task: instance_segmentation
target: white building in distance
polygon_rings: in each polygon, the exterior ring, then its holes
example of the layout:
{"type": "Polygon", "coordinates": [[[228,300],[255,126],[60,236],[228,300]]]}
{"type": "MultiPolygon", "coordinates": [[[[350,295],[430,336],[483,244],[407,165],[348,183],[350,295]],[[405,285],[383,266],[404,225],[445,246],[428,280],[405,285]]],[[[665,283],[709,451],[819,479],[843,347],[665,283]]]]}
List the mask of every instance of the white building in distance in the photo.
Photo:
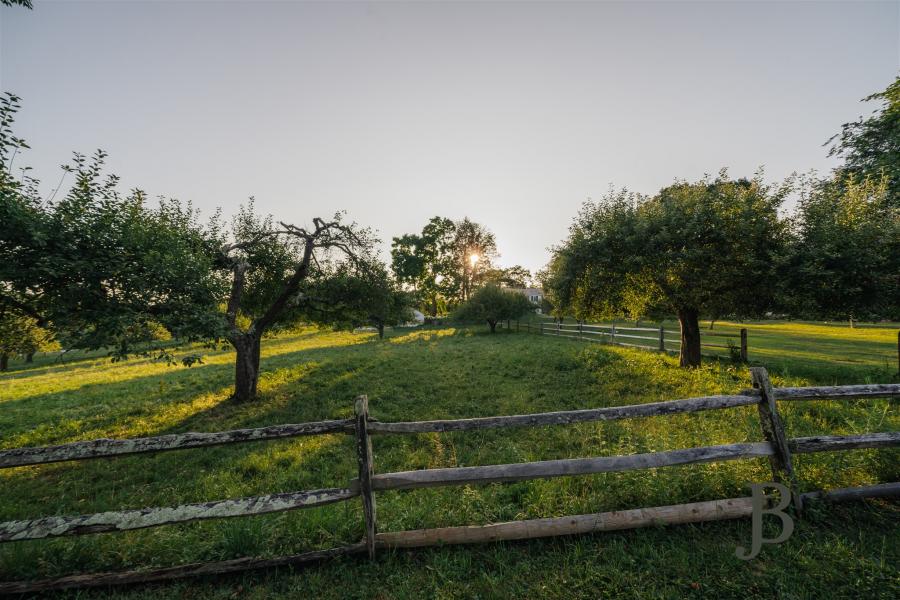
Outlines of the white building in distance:
{"type": "Polygon", "coordinates": [[[536,305],[536,311],[539,315],[541,312],[541,305],[544,297],[542,288],[507,288],[511,291],[522,293],[531,302],[536,305]]]}

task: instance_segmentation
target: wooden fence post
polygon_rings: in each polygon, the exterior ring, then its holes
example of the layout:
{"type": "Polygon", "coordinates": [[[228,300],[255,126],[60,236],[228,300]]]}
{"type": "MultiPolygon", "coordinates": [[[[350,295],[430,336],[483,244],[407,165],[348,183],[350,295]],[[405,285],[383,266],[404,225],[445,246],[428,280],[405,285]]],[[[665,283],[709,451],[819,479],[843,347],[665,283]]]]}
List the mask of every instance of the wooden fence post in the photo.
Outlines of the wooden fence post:
{"type": "Polygon", "coordinates": [[[613,322],[611,326],[611,343],[615,344],[615,333],[616,335],[615,323],[613,322]]]}
{"type": "Polygon", "coordinates": [[[356,442],[360,491],[362,499],[365,518],[365,538],[368,554],[370,559],[374,558],[377,525],[375,500],[372,489],[372,478],[374,474],[372,444],[367,427],[369,414],[368,409],[368,400],[366,395],[362,395],[357,398],[355,405],[355,416],[356,442]]]}
{"type": "Polygon", "coordinates": [[[516,325],[516,331],[518,334],[520,326],[520,322],[517,318],[516,325]]]}
{"type": "Polygon", "coordinates": [[[783,423],[778,412],[774,390],[765,368],[761,367],[750,367],[753,386],[760,390],[761,396],[758,408],[763,435],[775,450],[775,454],[770,457],[770,463],[775,481],[787,484],[791,491],[796,509],[802,511],[802,499],[797,489],[797,483],[783,423]]]}
{"type": "Polygon", "coordinates": [[[542,321],[539,325],[540,327],[540,331],[538,332],[542,335],[543,335],[543,331],[544,327],[543,327],[544,325],[542,321]]]}
{"type": "Polygon", "coordinates": [[[740,355],[741,361],[745,363],[748,362],[747,334],[747,328],[741,328],[740,333],[740,355]]]}
{"type": "Polygon", "coordinates": [[[578,322],[578,330],[579,338],[583,340],[583,323],[580,319],[578,322]]]}
{"type": "Polygon", "coordinates": [[[665,353],[665,340],[664,333],[665,335],[664,326],[661,325],[659,329],[659,351],[665,353]]]}

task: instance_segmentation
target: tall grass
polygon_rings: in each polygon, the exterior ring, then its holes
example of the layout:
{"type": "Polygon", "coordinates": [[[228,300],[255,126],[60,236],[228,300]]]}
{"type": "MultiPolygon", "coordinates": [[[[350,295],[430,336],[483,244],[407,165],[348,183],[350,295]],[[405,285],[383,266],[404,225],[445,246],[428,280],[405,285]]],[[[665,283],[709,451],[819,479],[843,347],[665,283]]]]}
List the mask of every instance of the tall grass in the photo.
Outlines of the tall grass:
{"type": "MultiPolygon", "coordinates": [[[[102,437],[130,437],[349,417],[355,395],[368,394],[372,416],[385,421],[483,416],[630,404],[741,390],[750,385],[747,367],[714,361],[695,371],[679,369],[674,358],[650,352],[545,337],[442,328],[397,331],[381,342],[369,334],[300,332],[265,343],[259,402],[241,405],[229,401],[233,353],[213,352],[202,366],[175,369],[143,359],[114,364],[95,356],[63,364],[46,363],[0,376],[0,448],[41,445],[102,437]]],[[[714,597],[812,597],[824,588],[834,597],[883,597],[898,585],[900,513],[896,504],[881,502],[848,507],[818,507],[800,523],[792,539],[748,564],[733,557],[734,546],[748,543],[749,523],[737,522],[487,546],[384,553],[373,563],[351,558],[295,572],[281,571],[114,591],[113,596],[144,597],[350,597],[571,597],[676,598],[691,595],[714,597]]],[[[0,471],[0,520],[167,505],[346,484],[356,469],[351,437],[332,435],[0,471]]],[[[747,483],[771,478],[766,460],[755,460],[526,482],[383,493],[378,496],[379,528],[386,530],[482,523],[656,505],[744,495],[747,483]]],[[[0,579],[43,577],[75,572],[147,567],[252,555],[272,556],[357,541],[362,535],[361,506],[355,501],[303,511],[74,538],[6,544],[0,547],[0,579]]],[[[754,408],[567,426],[374,438],[376,471],[386,471],[634,453],[762,439],[754,408]]],[[[782,407],[789,436],[897,430],[900,422],[896,401],[783,402],[782,407]]],[[[861,450],[796,457],[797,468],[805,490],[899,480],[898,451],[861,450]]],[[[863,382],[879,374],[862,367],[842,368],[823,358],[819,369],[786,359],[772,374],[776,385],[863,382]]]]}

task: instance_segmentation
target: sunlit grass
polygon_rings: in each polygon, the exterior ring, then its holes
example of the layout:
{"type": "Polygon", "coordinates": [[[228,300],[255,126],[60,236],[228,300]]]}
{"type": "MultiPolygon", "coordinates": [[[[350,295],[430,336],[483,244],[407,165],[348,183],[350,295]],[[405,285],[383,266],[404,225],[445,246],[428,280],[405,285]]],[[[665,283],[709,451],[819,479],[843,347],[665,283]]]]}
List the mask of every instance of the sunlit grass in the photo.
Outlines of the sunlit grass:
{"type": "MultiPolygon", "coordinates": [[[[265,342],[259,402],[238,405],[229,400],[233,353],[209,352],[204,364],[187,369],[140,359],[116,364],[100,357],[18,371],[0,377],[0,448],[39,445],[102,437],[134,437],[186,431],[204,431],[349,417],[355,396],[368,394],[372,416],[385,421],[469,417],[620,405],[737,391],[750,385],[746,366],[713,362],[695,371],[679,369],[674,356],[553,338],[449,328],[394,331],[384,342],[369,334],[299,332],[265,342]]],[[[833,520],[804,520],[792,540],[749,565],[733,558],[734,544],[748,542],[749,525],[735,523],[481,547],[384,554],[374,564],[351,560],[288,573],[250,575],[216,582],[192,582],[120,592],[125,595],[153,597],[229,597],[240,582],[250,581],[250,596],[371,596],[369,586],[376,585],[384,596],[520,596],[619,595],[623,597],[679,597],[701,578],[706,592],[714,597],[770,597],[785,585],[811,592],[837,568],[858,569],[858,578],[834,583],[850,598],[897,579],[898,548],[879,541],[900,536],[896,505],[881,503],[876,510],[862,506],[830,509],[833,520]],[[502,590],[489,587],[496,577],[508,583],[502,590]],[[781,564],[811,561],[798,571],[781,564]]],[[[0,520],[166,505],[286,491],[345,485],[357,472],[351,436],[331,435],[0,471],[0,520]]],[[[675,503],[744,495],[747,483],[771,478],[765,459],[538,481],[383,493],[378,496],[379,527],[384,530],[482,523],[675,503]]],[[[354,501],[305,511],[66,539],[0,545],[0,579],[49,576],[72,572],[157,566],[254,554],[271,556],[354,542],[363,534],[359,503],[354,501]]],[[[562,427],[526,428],[412,436],[379,436],[374,440],[376,472],[635,453],[762,439],[755,408],[723,411],[562,427]]],[[[900,423],[896,402],[878,401],[781,403],[790,436],[896,430],[900,423]]],[[[865,450],[796,457],[803,489],[829,488],[898,480],[900,469],[897,451],[865,450]]],[[[880,377],[876,367],[862,369],[815,358],[804,364],[787,357],[773,372],[774,384],[855,383],[880,377]]],[[[823,326],[821,335],[800,325],[799,333],[840,342],[850,333],[823,326]]],[[[865,331],[879,344],[884,333],[865,331]]],[[[718,333],[738,324],[715,324],[718,333]]]]}
{"type": "MultiPolygon", "coordinates": [[[[711,330],[709,320],[701,323],[702,343],[726,346],[731,342],[737,350],[741,328],[748,329],[748,355],[750,360],[784,372],[817,379],[821,384],[830,381],[836,382],[852,374],[865,380],[900,380],[898,360],[898,335],[900,323],[858,323],[852,328],[846,323],[832,323],[785,321],[738,322],[715,321],[711,330]]],[[[677,321],[652,322],[641,320],[640,327],[666,327],[667,350],[677,352],[679,326],[677,321]]],[[[703,353],[709,357],[729,358],[728,348],[703,347],[703,353]]],[[[545,322],[545,333],[552,333],[552,321],[546,317],[536,316],[530,320],[534,323],[545,322]]],[[[656,345],[656,332],[643,332],[650,340],[628,342],[656,345]]],[[[617,321],[619,327],[634,327],[634,322],[617,321]]]]}

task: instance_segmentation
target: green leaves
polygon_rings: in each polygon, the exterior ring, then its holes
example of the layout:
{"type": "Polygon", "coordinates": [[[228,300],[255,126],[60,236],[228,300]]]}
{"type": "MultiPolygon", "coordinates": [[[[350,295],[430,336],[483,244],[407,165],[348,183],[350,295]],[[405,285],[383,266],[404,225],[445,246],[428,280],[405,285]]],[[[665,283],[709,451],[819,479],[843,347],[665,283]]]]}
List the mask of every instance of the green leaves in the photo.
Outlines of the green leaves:
{"type": "Polygon", "coordinates": [[[649,199],[626,191],[614,192],[597,204],[586,204],[571,227],[569,239],[555,251],[549,270],[544,276],[545,284],[563,311],[581,318],[642,317],[662,313],[671,314],[686,306],[714,315],[758,315],[772,306],[775,291],[756,286],[753,293],[745,293],[749,282],[765,280],[774,275],[775,259],[787,229],[776,214],[787,189],[766,187],[758,176],[755,180],[730,180],[724,171],[715,179],[708,178],[695,183],[677,182],[649,199]]]}
{"type": "Polygon", "coordinates": [[[303,291],[304,299],[300,306],[308,321],[329,324],[336,328],[351,328],[371,324],[380,330],[385,326],[394,326],[412,321],[412,296],[401,289],[389,275],[385,266],[378,261],[369,260],[363,262],[343,263],[328,272],[321,273],[306,284],[303,291]]]}
{"type": "Polygon", "coordinates": [[[783,293],[783,303],[792,313],[812,318],[836,319],[861,318],[900,318],[900,209],[891,206],[887,177],[858,180],[852,175],[844,179],[807,182],[793,221],[794,231],[785,270],[789,277],[783,293]]]}
{"type": "Polygon", "coordinates": [[[497,322],[505,320],[517,319],[536,308],[522,293],[502,288],[492,284],[488,284],[475,291],[470,299],[459,307],[454,314],[454,318],[459,321],[468,323],[487,322],[492,332],[497,322]]]}
{"type": "MultiPolygon", "coordinates": [[[[140,189],[123,196],[117,189],[118,178],[104,173],[105,152],[99,150],[90,158],[76,153],[69,171],[75,178],[69,191],[60,201],[43,201],[33,188],[8,176],[0,185],[0,302],[50,325],[66,347],[90,348],[115,347],[114,357],[128,356],[130,345],[159,339],[159,332],[184,339],[213,336],[219,332],[216,315],[224,283],[213,268],[216,232],[198,224],[198,214],[189,204],[163,198],[153,207],[140,189]]],[[[10,97],[0,104],[1,130],[9,127],[16,104],[10,97]]],[[[3,157],[11,155],[10,149],[20,147],[20,141],[6,132],[0,136],[3,157]]]]}
{"type": "Polygon", "coordinates": [[[846,180],[847,175],[853,175],[858,182],[869,178],[875,180],[886,178],[888,189],[889,204],[895,208],[900,208],[900,76],[883,91],[865,98],[866,101],[882,101],[882,107],[871,116],[843,125],[842,132],[829,140],[833,144],[829,152],[831,156],[839,156],[845,159],[845,164],[838,169],[837,181],[846,180]]]}
{"type": "MultiPolygon", "coordinates": [[[[498,256],[494,234],[484,226],[467,218],[457,222],[441,217],[432,217],[420,234],[408,234],[393,239],[391,254],[393,271],[399,282],[412,288],[422,303],[425,310],[437,315],[440,306],[447,302],[458,303],[469,297],[474,290],[488,281],[498,281],[497,271],[492,268],[492,261],[498,256]]],[[[512,272],[511,277],[521,278],[523,269],[518,266],[519,271],[512,272]]]]}

